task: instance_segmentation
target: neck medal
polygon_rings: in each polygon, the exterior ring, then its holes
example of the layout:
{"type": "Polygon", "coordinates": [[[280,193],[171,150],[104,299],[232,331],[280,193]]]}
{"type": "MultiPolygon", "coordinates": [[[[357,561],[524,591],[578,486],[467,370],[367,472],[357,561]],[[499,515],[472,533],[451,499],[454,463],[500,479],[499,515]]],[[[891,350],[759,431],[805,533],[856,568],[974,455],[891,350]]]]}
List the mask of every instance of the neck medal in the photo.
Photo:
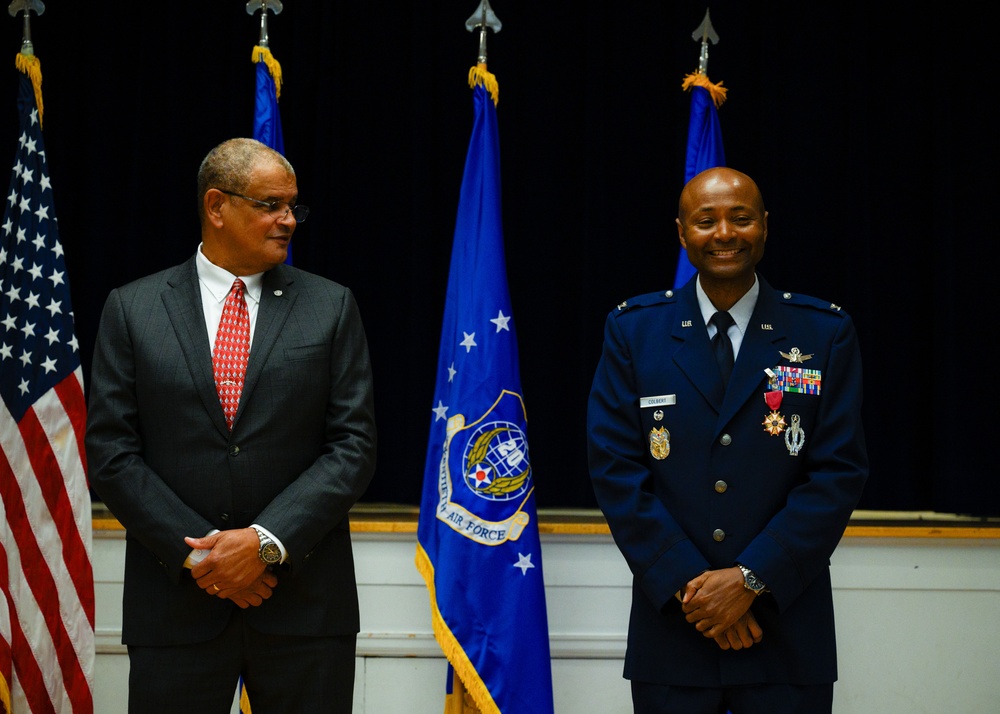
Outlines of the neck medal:
{"type": "Polygon", "coordinates": [[[783,393],[778,384],[776,375],[769,369],[764,370],[768,376],[768,390],[764,394],[765,401],[768,407],[771,411],[765,417],[762,423],[766,432],[773,436],[781,434],[784,430],[786,426],[784,418],[778,410],[782,401],[783,393]]]}

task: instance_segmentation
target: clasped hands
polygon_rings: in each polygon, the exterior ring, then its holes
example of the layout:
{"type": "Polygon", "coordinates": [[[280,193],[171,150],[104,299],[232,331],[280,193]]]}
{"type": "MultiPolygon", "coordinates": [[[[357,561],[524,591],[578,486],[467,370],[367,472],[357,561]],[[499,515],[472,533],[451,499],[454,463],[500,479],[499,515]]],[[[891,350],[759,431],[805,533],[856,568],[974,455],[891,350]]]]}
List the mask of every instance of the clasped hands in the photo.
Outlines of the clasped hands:
{"type": "Polygon", "coordinates": [[[185,537],[185,543],[193,549],[208,551],[208,555],[191,568],[191,573],[200,588],[212,596],[231,600],[243,609],[259,606],[270,597],[278,581],[277,577],[258,557],[259,539],[253,527],[221,531],[201,538],[185,537]]]}
{"type": "Polygon", "coordinates": [[[749,608],[757,595],[744,587],[744,576],[738,567],[705,571],[687,583],[680,592],[681,606],[687,621],[706,637],[713,639],[722,650],[748,648],[762,639],[763,632],[749,608]]]}

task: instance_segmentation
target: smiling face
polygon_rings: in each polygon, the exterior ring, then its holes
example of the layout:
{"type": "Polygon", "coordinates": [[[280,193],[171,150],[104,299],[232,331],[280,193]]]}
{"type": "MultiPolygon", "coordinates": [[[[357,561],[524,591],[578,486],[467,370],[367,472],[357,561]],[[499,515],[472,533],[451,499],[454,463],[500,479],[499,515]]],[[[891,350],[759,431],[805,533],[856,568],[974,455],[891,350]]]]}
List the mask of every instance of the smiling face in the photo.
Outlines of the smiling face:
{"type": "Polygon", "coordinates": [[[692,178],[684,188],[681,194],[677,224],[680,243],[685,249],[690,262],[697,270],[704,289],[711,294],[713,289],[741,295],[753,285],[755,267],[762,257],[767,236],[767,215],[759,189],[751,178],[737,171],[721,167],[706,170],[692,178]]]}
{"type": "MultiPolygon", "coordinates": [[[[272,268],[286,260],[289,243],[297,223],[290,210],[284,215],[271,213],[266,206],[213,188],[207,191],[205,197],[208,224],[203,234],[203,253],[214,263],[239,276],[252,275],[272,268]]],[[[250,175],[250,181],[241,193],[264,202],[282,201],[295,206],[298,194],[295,176],[279,163],[264,158],[257,163],[250,175]]]]}

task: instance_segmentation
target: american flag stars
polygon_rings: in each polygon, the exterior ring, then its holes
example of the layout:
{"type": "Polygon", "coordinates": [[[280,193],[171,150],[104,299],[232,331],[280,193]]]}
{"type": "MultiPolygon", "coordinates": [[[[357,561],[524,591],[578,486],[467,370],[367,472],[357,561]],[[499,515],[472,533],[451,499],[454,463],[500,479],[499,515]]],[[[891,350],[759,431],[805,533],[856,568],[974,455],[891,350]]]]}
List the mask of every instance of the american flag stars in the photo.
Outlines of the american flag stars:
{"type": "Polygon", "coordinates": [[[41,142],[37,108],[31,111],[27,128],[20,135],[7,198],[7,208],[0,230],[3,239],[0,245],[0,365],[4,365],[5,384],[0,387],[12,413],[17,415],[29,406],[35,398],[77,367],[79,346],[73,327],[73,312],[68,310],[69,298],[63,251],[54,217],[50,179],[47,173],[45,151],[38,148],[41,142]]]}

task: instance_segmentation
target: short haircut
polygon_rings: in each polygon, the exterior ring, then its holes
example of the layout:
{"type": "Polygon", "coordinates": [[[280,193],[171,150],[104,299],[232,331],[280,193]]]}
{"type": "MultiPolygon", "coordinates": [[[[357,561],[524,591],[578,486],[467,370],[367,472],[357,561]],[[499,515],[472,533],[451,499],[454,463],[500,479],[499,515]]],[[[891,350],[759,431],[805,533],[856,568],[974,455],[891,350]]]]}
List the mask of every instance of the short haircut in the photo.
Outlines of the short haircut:
{"type": "Polygon", "coordinates": [[[245,193],[250,183],[254,169],[263,164],[273,163],[283,167],[291,176],[295,175],[292,165],[284,156],[262,142],[249,138],[234,138],[225,141],[213,148],[202,161],[198,173],[197,182],[198,216],[203,219],[204,197],[208,190],[212,188],[238,193],[245,193]]]}

